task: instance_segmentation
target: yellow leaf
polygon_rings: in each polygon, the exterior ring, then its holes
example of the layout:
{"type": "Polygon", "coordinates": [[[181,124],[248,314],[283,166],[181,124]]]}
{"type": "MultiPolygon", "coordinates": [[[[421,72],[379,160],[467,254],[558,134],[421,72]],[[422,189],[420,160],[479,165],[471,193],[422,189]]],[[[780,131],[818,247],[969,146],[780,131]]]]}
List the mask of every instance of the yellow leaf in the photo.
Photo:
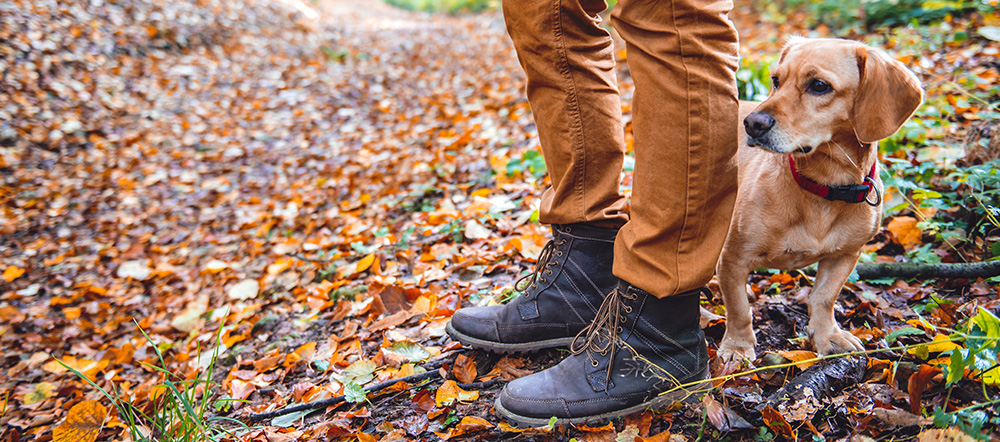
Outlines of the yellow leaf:
{"type": "Polygon", "coordinates": [[[488,188],[481,188],[472,192],[471,195],[473,197],[485,197],[489,195],[490,193],[490,189],[488,188]]]}
{"type": "Polygon", "coordinates": [[[91,442],[95,441],[103,426],[107,411],[106,407],[95,401],[83,401],[73,406],[70,410],[65,421],[53,429],[53,442],[91,442]]]}
{"type": "MultiPolygon", "coordinates": [[[[928,353],[938,353],[953,349],[961,348],[961,346],[951,341],[949,335],[939,334],[934,337],[932,342],[926,345],[928,353]]],[[[917,348],[911,348],[907,351],[911,354],[917,354],[917,348]]]]}
{"type": "Polygon", "coordinates": [[[41,402],[51,397],[54,393],[55,385],[49,382],[42,382],[35,385],[33,391],[25,395],[22,401],[23,405],[29,405],[41,402]]]}
{"type": "Polygon", "coordinates": [[[437,407],[441,408],[452,405],[456,400],[460,402],[469,402],[478,399],[479,395],[479,391],[467,391],[460,388],[455,380],[448,380],[443,383],[441,387],[439,387],[435,396],[435,402],[437,407]]]}
{"type": "Polygon", "coordinates": [[[492,427],[492,424],[488,420],[477,417],[467,416],[463,417],[457,427],[467,432],[479,431],[480,430],[492,427]]]}
{"type": "MultiPolygon", "coordinates": [[[[97,374],[101,371],[108,365],[109,361],[105,360],[99,361],[93,361],[85,359],[78,359],[72,356],[66,356],[62,361],[63,363],[86,376],[88,379],[95,380],[97,374]]],[[[53,360],[43,365],[43,370],[57,374],[67,371],[67,369],[60,364],[58,360],[53,360]]]]}
{"type": "Polygon", "coordinates": [[[12,265],[7,267],[3,273],[2,278],[8,282],[12,282],[24,274],[25,270],[12,265]]]}
{"type": "Polygon", "coordinates": [[[795,363],[797,368],[804,370],[815,364],[816,361],[811,361],[809,360],[817,358],[817,354],[815,352],[802,350],[795,350],[793,351],[780,351],[779,354],[783,357],[795,363]],[[808,361],[810,362],[802,362],[804,361],[808,361]]]}
{"type": "Polygon", "coordinates": [[[913,246],[920,244],[922,240],[922,233],[917,226],[918,220],[914,217],[902,216],[893,218],[887,225],[887,229],[892,232],[896,242],[904,247],[904,249],[908,249],[913,246]]]}
{"type": "Polygon", "coordinates": [[[369,254],[356,263],[356,273],[360,273],[368,269],[373,263],[375,259],[375,254],[369,254]]]}

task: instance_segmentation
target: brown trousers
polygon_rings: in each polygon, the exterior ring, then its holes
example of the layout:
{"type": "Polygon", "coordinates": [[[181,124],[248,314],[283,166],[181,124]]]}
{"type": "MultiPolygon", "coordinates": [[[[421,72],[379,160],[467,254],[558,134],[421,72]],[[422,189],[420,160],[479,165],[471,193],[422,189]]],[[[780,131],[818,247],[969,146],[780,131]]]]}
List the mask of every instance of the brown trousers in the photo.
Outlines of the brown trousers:
{"type": "Polygon", "coordinates": [[[544,224],[592,223],[611,227],[624,224],[616,240],[614,275],[661,298],[705,285],[711,278],[728,229],[736,196],[737,101],[736,78],[738,38],[728,16],[733,0],[620,0],[612,13],[612,23],[625,42],[630,71],[635,85],[633,112],[635,164],[630,215],[619,187],[625,149],[621,110],[611,35],[600,25],[600,14],[607,6],[604,0],[503,0],[504,20],[527,78],[527,91],[552,185],[543,195],[539,219],[544,224]]]}

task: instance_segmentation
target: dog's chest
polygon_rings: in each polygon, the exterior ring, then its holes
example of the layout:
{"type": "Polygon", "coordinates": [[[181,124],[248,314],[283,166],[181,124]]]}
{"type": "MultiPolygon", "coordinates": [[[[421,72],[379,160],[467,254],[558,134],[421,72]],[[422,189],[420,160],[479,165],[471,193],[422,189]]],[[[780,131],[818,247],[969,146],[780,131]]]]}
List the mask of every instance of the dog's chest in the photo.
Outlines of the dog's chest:
{"type": "Polygon", "coordinates": [[[780,239],[769,244],[760,244],[765,250],[757,254],[767,261],[763,266],[773,268],[792,269],[804,267],[827,257],[838,256],[847,253],[854,253],[870,240],[875,232],[874,212],[858,206],[858,210],[837,213],[827,210],[819,210],[786,219],[785,234],[780,239]]]}

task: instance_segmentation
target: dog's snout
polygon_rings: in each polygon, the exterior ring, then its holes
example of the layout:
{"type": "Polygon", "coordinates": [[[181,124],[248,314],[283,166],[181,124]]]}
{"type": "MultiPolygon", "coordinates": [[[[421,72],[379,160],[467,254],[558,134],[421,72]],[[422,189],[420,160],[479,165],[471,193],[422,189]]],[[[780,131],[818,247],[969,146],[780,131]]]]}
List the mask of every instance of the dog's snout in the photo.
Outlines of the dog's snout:
{"type": "Polygon", "coordinates": [[[751,112],[744,120],[744,124],[747,134],[753,137],[758,138],[766,134],[775,124],[775,120],[769,114],[762,112],[751,112]]]}

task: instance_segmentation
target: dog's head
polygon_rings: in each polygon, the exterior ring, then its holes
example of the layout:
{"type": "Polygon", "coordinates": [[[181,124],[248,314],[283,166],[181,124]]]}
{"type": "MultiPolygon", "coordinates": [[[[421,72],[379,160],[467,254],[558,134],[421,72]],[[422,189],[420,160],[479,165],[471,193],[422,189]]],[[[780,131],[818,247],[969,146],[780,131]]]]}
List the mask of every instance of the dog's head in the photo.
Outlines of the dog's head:
{"type": "Polygon", "coordinates": [[[861,143],[870,143],[891,136],[913,114],[922,101],[923,91],[917,78],[909,69],[880,50],[850,40],[793,38],[784,47],[776,69],[772,72],[773,90],[768,99],[744,119],[748,144],[765,148],[778,153],[808,153],[828,142],[843,142],[844,136],[853,136],[861,143]]]}

